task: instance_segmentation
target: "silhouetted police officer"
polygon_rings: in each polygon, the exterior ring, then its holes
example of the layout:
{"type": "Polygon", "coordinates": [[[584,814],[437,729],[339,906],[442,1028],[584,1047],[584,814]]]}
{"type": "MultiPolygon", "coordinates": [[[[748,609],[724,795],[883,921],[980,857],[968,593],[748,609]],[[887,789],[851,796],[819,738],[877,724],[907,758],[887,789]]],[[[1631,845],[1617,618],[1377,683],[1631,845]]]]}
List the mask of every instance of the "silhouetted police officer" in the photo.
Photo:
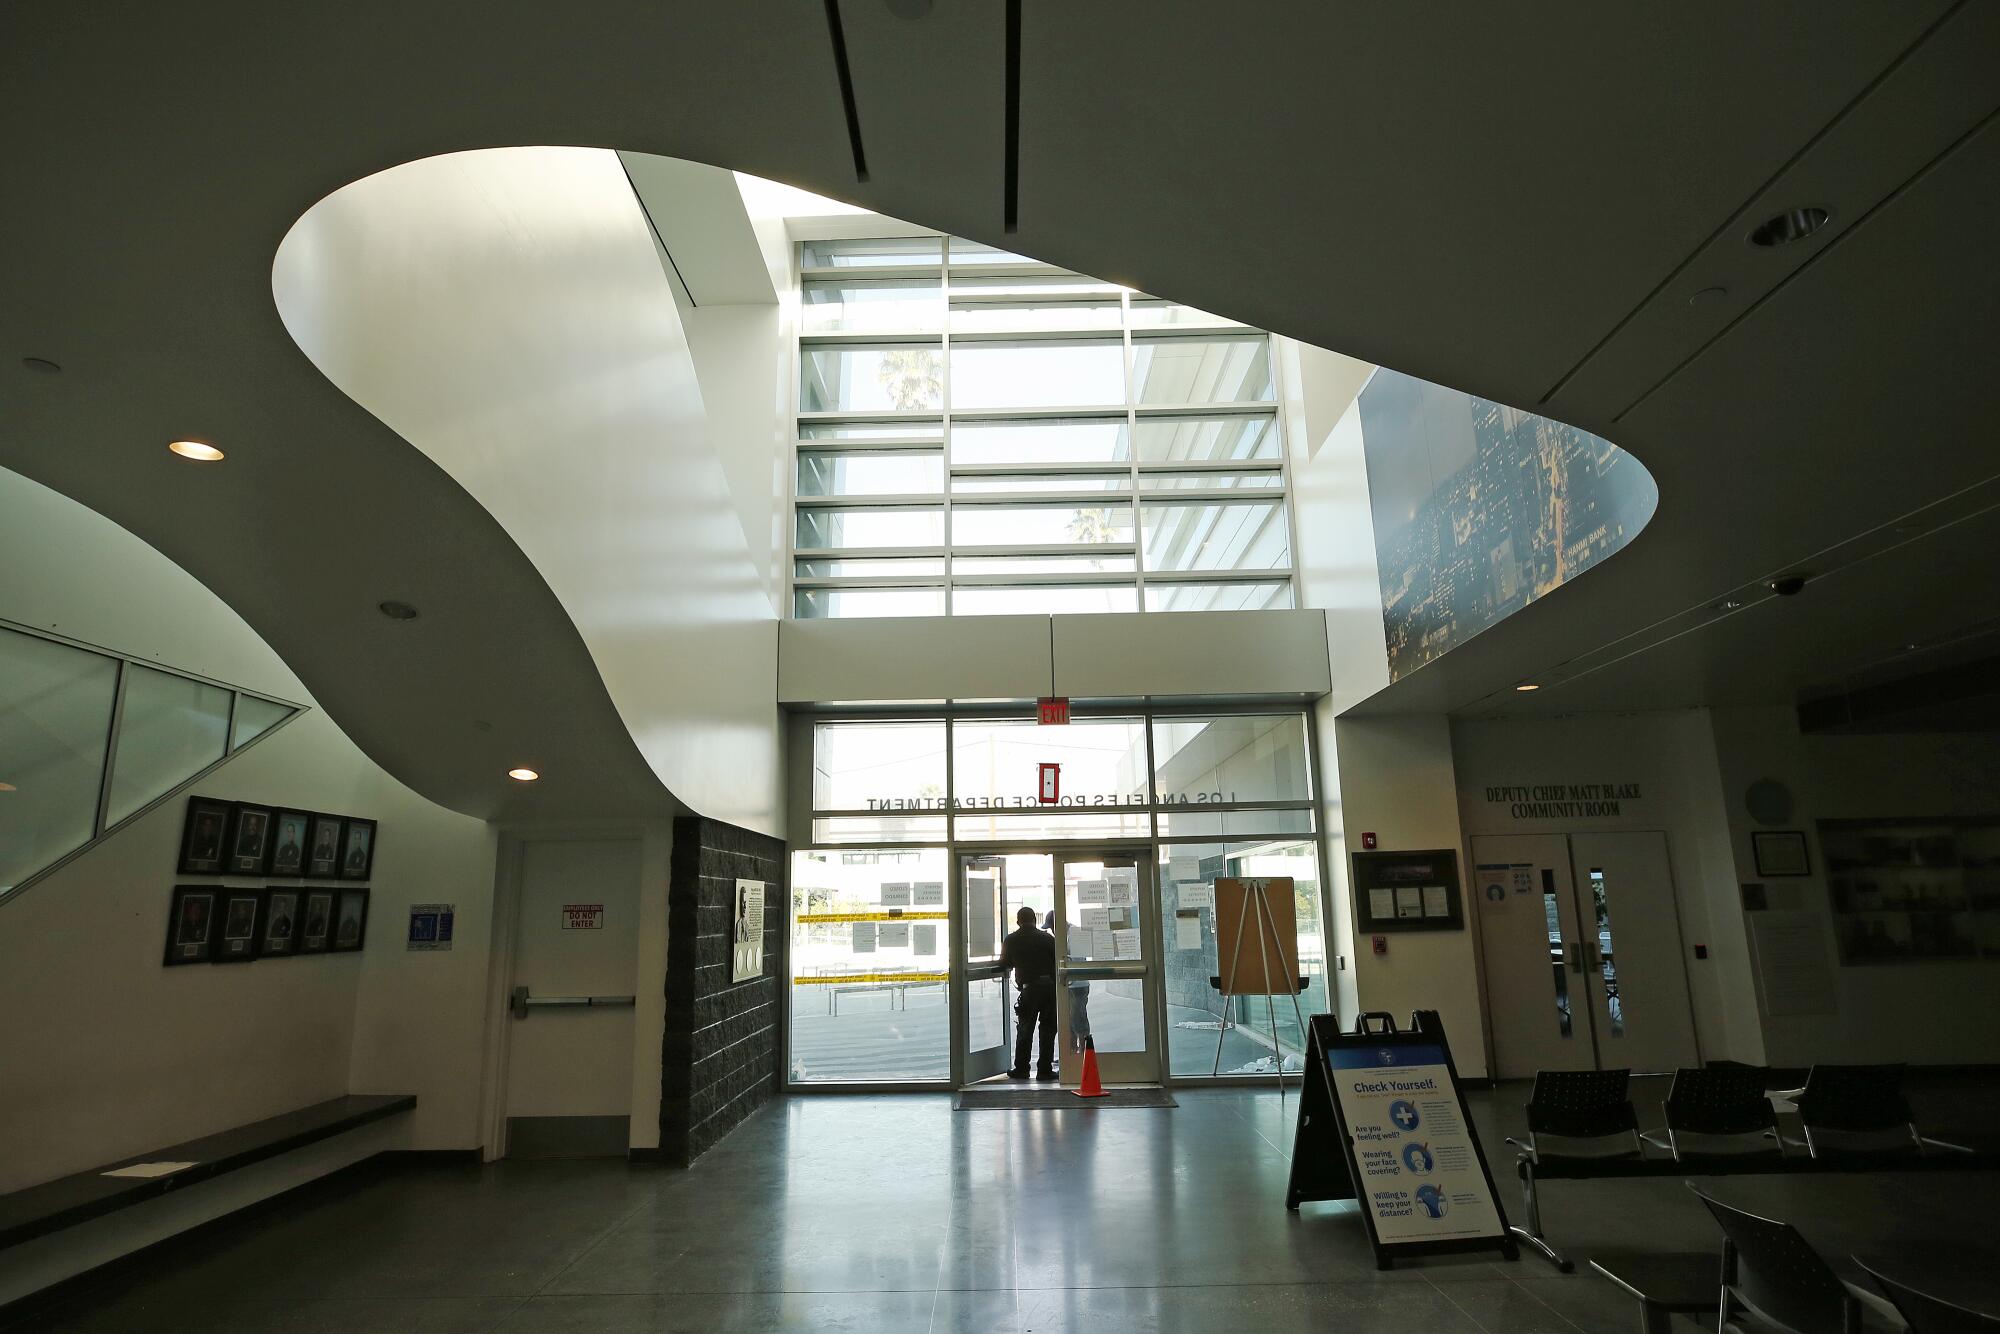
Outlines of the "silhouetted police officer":
{"type": "Polygon", "coordinates": [[[1035,1027],[1040,1024],[1039,1064],[1034,1077],[1045,1080],[1056,1077],[1053,1068],[1056,1020],[1056,964],[1054,938],[1037,927],[1035,910],[1024,906],[1017,911],[1018,929],[1006,937],[1000,957],[1000,968],[1013,971],[1017,987],[1015,1059],[1008,1077],[1020,1080],[1029,1079],[1028,1060],[1035,1027]]]}

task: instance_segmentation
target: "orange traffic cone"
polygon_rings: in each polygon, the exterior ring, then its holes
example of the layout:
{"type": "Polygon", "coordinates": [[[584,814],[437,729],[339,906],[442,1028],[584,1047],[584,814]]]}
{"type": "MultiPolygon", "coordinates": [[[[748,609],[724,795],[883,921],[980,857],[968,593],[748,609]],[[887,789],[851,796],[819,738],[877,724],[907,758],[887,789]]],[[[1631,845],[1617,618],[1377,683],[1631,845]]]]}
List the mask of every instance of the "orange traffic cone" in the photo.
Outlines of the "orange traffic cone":
{"type": "Polygon", "coordinates": [[[1083,1098],[1093,1098],[1107,1096],[1100,1080],[1093,1038],[1085,1038],[1086,1044],[1083,1059],[1084,1063],[1079,1087],[1073,1091],[1076,1096],[1083,1098]]]}

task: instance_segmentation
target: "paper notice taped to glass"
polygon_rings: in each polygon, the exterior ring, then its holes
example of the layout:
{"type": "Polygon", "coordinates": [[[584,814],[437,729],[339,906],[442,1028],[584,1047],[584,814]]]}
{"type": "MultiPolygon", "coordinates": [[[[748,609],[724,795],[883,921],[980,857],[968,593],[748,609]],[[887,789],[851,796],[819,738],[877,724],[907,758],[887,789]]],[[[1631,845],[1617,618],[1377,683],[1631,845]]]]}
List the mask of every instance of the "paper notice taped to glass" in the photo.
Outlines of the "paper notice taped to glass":
{"type": "Polygon", "coordinates": [[[1089,957],[1093,959],[1108,959],[1114,957],[1114,933],[1107,929],[1088,931],[1089,943],[1089,957]]]}
{"type": "Polygon", "coordinates": [[[1081,926],[1088,931],[1110,929],[1110,909],[1102,907],[1085,907],[1080,910],[1081,926]]]}
{"type": "Polygon", "coordinates": [[[910,942],[910,923],[883,923],[878,926],[877,944],[882,948],[906,948],[910,942]]]}
{"type": "Polygon", "coordinates": [[[877,939],[877,924],[872,922],[852,923],[851,948],[853,953],[872,953],[876,951],[877,939]]]}
{"type": "Polygon", "coordinates": [[[880,888],[880,905],[885,908],[894,907],[911,907],[911,885],[905,882],[900,883],[883,883],[880,888]]]}
{"type": "Polygon", "coordinates": [[[912,887],[913,905],[919,907],[944,906],[944,882],[913,882],[912,887]]]}
{"type": "Polygon", "coordinates": [[[1214,908],[1215,892],[1212,882],[1198,881],[1185,881],[1175,884],[1178,908],[1214,908]]]}
{"type": "Polygon", "coordinates": [[[1176,939],[1176,949],[1184,951],[1199,951],[1202,943],[1201,914],[1199,909],[1179,908],[1175,915],[1176,939]]]}
{"type": "Polygon", "coordinates": [[[934,956],[937,952],[937,929],[935,924],[920,923],[913,926],[913,954],[920,956],[934,956]]]}
{"type": "Polygon", "coordinates": [[[1077,900],[1080,905],[1106,905],[1109,901],[1108,882],[1102,879],[1086,879],[1077,882],[1077,900]]]}
{"type": "Polygon", "coordinates": [[[1112,934],[1114,946],[1113,957],[1120,959],[1139,959],[1140,955],[1139,933],[1136,928],[1114,930],[1112,934]]]}

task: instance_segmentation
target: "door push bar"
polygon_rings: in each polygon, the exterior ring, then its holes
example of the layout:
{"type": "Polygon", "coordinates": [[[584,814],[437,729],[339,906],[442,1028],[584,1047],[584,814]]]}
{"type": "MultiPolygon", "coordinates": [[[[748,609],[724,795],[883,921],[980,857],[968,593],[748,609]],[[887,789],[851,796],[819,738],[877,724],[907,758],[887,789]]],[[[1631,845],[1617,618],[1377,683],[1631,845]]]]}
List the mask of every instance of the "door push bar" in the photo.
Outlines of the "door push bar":
{"type": "Polygon", "coordinates": [[[517,985],[510,992],[509,1009],[515,1019],[525,1019],[530,1009],[537,1007],[580,1007],[603,1008],[631,1007],[635,1005],[635,995],[571,996],[532,996],[528,985],[517,985]]]}

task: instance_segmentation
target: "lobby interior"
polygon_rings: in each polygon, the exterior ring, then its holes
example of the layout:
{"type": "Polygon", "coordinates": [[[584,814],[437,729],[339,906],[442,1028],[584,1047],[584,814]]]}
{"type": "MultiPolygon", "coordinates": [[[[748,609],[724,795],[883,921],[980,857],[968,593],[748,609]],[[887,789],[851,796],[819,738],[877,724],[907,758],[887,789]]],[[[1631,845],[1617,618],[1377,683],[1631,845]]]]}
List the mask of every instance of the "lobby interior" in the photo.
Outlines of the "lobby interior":
{"type": "MultiPolygon", "coordinates": [[[[1987,400],[2000,269],[1980,258],[2000,194],[2000,10],[1975,3],[1408,7],[846,0],[417,13],[368,0],[333,11],[13,9],[0,17],[0,102],[19,126],[0,225],[0,1006],[0,1329],[181,1329],[1552,1330],[1630,1329],[1654,1258],[1689,1257],[1722,1300],[1720,1204],[1793,1225],[1882,1328],[1929,1329],[1871,1271],[2000,1319],[1984,1220],[2000,1182],[2000,757],[2000,475],[1987,400]],[[1448,1071],[1419,1166],[1465,1177],[1412,1221],[1309,1187],[1368,1161],[1339,1072],[1368,1055],[1448,1071]],[[1004,937],[1024,907],[1055,942],[1056,1071],[1027,1080],[1004,937]],[[1611,1080],[1632,1119],[1607,1168],[1521,1150],[1559,1094],[1611,1080]],[[1814,1116],[1840,1078],[1885,1080],[1888,1139],[1848,1146],[1814,1116]],[[1703,1077],[1752,1090],[1747,1143],[1684,1145],[1703,1077]]],[[[1748,1284],[1742,1328],[1796,1329],[1748,1284]]]]}

